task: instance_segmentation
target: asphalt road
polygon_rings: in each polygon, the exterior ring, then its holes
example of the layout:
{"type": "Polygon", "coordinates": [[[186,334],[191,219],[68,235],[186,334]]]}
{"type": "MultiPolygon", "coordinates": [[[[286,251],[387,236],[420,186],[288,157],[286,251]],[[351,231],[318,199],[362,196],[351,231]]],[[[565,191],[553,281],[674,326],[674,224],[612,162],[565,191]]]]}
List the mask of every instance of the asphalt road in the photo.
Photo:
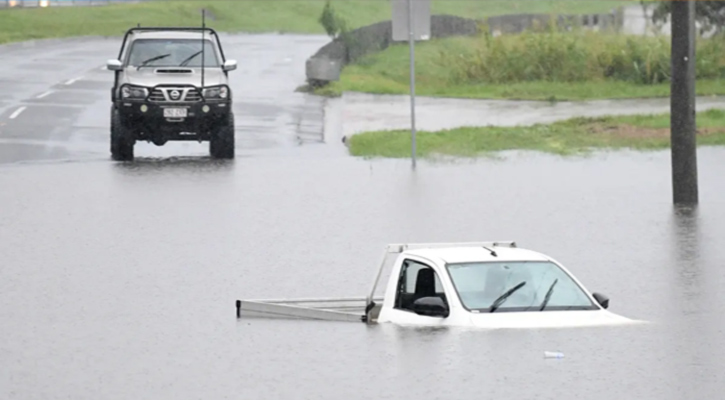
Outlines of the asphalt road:
{"type": "MultiPolygon", "coordinates": [[[[0,46],[0,145],[0,163],[35,161],[98,159],[109,159],[110,91],[114,75],[104,67],[107,59],[116,57],[121,42],[119,38],[84,38],[80,39],[48,40],[0,46]]],[[[235,100],[237,147],[241,156],[267,149],[279,150],[307,143],[320,143],[323,139],[323,100],[293,90],[304,82],[304,64],[306,59],[330,39],[324,36],[276,35],[221,35],[227,57],[239,61],[238,69],[230,74],[235,100]]],[[[202,157],[208,155],[208,143],[170,142],[161,147],[141,141],[136,147],[137,156],[142,158],[187,156],[202,157]]]]}

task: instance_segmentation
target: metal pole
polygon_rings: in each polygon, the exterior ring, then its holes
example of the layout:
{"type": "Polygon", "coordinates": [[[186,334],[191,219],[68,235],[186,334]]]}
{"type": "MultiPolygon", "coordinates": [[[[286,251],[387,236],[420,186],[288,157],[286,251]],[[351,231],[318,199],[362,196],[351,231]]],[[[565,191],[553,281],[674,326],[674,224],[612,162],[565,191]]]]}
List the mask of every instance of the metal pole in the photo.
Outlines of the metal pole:
{"type": "Polygon", "coordinates": [[[415,114],[415,53],[414,48],[415,44],[414,31],[413,5],[412,0],[408,0],[408,18],[409,38],[410,60],[410,80],[411,112],[411,132],[412,146],[411,150],[412,166],[414,169],[416,166],[416,137],[415,114]]]}
{"type": "Polygon", "coordinates": [[[671,152],[673,195],[674,204],[698,204],[698,188],[696,144],[695,86],[695,1],[672,1],[671,22],[671,66],[672,70],[671,91],[671,152]]]}
{"type": "Polygon", "coordinates": [[[201,47],[201,89],[200,87],[202,97],[204,96],[205,74],[205,16],[205,9],[202,9],[202,24],[201,47]]]}

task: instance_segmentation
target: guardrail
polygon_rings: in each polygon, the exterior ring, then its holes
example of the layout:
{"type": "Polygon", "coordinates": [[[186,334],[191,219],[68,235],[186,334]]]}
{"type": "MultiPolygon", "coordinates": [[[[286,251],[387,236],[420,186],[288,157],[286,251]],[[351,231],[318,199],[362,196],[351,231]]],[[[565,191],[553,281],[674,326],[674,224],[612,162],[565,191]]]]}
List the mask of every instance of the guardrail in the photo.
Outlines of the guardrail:
{"type": "Polygon", "coordinates": [[[146,0],[0,0],[0,9],[19,8],[35,8],[46,7],[69,6],[99,6],[111,4],[126,3],[137,3],[146,0]]]}

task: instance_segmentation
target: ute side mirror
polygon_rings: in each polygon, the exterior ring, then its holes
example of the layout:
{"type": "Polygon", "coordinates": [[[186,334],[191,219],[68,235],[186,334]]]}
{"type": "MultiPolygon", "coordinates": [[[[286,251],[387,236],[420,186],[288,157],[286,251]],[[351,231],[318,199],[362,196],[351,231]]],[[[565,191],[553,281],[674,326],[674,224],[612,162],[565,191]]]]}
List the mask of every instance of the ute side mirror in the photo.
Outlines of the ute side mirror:
{"type": "Polygon", "coordinates": [[[602,307],[602,308],[607,309],[609,305],[609,298],[606,296],[600,293],[594,293],[592,294],[594,298],[602,307]]]}
{"type": "Polygon", "coordinates": [[[445,318],[449,316],[449,308],[441,298],[437,297],[424,297],[416,300],[413,304],[413,310],[416,314],[425,316],[436,317],[441,317],[445,318]]]}
{"type": "Polygon", "coordinates": [[[122,69],[122,64],[120,60],[115,59],[111,59],[107,61],[106,65],[108,70],[117,71],[122,69]]]}
{"type": "Polygon", "coordinates": [[[226,60],[223,65],[222,68],[225,72],[230,71],[237,69],[237,61],[235,60],[226,60]]]}

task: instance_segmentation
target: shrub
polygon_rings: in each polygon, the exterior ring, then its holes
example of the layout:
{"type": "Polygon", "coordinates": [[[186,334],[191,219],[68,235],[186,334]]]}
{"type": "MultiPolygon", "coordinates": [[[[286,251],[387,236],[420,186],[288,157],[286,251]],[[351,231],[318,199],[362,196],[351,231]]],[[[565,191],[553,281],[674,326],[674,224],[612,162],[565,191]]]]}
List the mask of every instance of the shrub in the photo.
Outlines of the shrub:
{"type": "MultiPolygon", "coordinates": [[[[574,82],[611,79],[642,84],[655,84],[670,81],[670,37],[648,37],[586,31],[567,31],[545,30],[538,32],[527,32],[516,35],[503,35],[494,37],[486,33],[474,39],[469,51],[461,53],[445,49],[440,52],[438,62],[452,69],[452,78],[456,84],[466,83],[475,84],[486,83],[499,84],[532,81],[574,82]]],[[[697,45],[696,69],[698,78],[712,79],[725,77],[725,42],[721,36],[708,39],[699,39],[697,45]]]]}
{"type": "Polygon", "coordinates": [[[334,39],[348,31],[346,20],[337,14],[335,10],[332,6],[329,0],[327,0],[318,21],[326,31],[327,35],[334,39]]]}

